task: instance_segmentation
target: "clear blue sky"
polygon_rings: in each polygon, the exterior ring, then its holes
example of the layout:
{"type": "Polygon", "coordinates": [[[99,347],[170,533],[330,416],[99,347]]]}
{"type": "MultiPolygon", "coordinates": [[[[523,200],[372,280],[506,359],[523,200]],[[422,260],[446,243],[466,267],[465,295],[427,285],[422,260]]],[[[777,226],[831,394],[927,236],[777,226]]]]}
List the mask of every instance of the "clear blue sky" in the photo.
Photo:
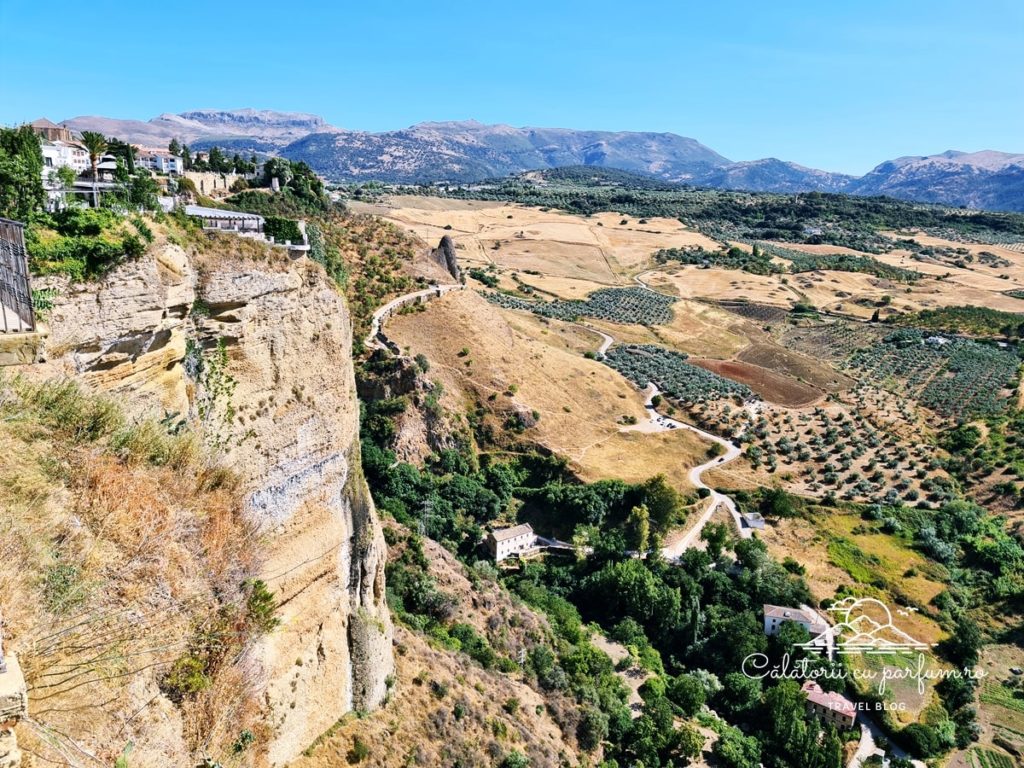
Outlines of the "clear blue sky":
{"type": "Polygon", "coordinates": [[[57,120],[85,114],[141,119],[189,109],[250,107],[315,112],[342,128],[376,130],[401,128],[425,120],[469,119],[523,125],[674,132],[695,138],[734,160],[773,156],[824,169],[862,173],[880,161],[905,154],[930,154],[948,149],[1024,151],[1024,4],[1019,0],[738,0],[635,2],[535,0],[453,2],[265,0],[173,3],[41,0],[0,0],[0,123],[9,124],[44,116],[57,120]]]}

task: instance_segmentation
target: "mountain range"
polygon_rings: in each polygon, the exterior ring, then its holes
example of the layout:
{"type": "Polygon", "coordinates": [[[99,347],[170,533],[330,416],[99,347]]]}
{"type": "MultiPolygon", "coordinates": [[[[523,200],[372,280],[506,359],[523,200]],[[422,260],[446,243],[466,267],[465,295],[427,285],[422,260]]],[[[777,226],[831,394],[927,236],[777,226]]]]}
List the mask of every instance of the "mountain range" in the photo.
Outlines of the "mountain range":
{"type": "Polygon", "coordinates": [[[1024,211],[1024,153],[948,151],[937,155],[904,157],[886,161],[860,177],[809,168],[774,158],[735,162],[691,138],[670,133],[598,131],[489,125],[474,121],[426,122],[402,130],[371,132],[338,129],[314,114],[245,109],[237,110],[210,109],[160,115],[146,122],[85,115],[64,121],[73,130],[91,130],[149,146],[163,146],[173,137],[199,150],[216,145],[230,151],[272,154],[306,162],[326,178],[337,181],[377,180],[395,183],[472,182],[530,170],[579,165],[609,167],[646,174],[665,181],[717,188],[786,193],[812,191],[874,195],[982,209],[1024,211]]]}

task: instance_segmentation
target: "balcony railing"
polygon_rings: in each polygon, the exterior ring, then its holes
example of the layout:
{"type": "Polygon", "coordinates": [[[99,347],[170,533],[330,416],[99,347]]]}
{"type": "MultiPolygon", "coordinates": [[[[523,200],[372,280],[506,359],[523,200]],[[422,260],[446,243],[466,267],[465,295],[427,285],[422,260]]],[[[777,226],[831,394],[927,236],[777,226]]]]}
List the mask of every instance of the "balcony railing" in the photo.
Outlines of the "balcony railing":
{"type": "Polygon", "coordinates": [[[24,225],[19,222],[0,218],[0,309],[2,313],[0,320],[0,333],[14,333],[31,332],[35,330],[35,321],[32,302],[31,286],[24,240],[24,225]]]}

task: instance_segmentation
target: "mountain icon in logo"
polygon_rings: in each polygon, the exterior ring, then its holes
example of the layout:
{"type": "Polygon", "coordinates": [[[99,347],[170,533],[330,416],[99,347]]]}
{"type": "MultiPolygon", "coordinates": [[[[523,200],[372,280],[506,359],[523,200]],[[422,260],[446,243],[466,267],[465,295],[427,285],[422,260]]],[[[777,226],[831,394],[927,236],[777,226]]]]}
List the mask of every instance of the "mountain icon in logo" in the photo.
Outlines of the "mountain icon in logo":
{"type": "Polygon", "coordinates": [[[810,650],[820,651],[824,648],[835,648],[839,653],[854,654],[865,654],[907,653],[929,649],[930,645],[917,640],[894,624],[890,610],[885,604],[874,598],[857,598],[847,597],[827,609],[838,617],[838,622],[808,642],[799,645],[810,650]]]}

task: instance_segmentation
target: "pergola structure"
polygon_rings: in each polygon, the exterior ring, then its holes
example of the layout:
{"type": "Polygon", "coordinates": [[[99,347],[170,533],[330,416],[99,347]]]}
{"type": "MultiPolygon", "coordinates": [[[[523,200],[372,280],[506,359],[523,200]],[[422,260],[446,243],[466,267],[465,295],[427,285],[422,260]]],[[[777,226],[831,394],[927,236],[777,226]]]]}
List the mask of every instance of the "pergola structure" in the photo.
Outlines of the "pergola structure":
{"type": "Polygon", "coordinates": [[[201,219],[203,230],[209,230],[259,234],[263,234],[264,218],[256,214],[207,207],[195,205],[186,205],[185,214],[201,219]]]}

